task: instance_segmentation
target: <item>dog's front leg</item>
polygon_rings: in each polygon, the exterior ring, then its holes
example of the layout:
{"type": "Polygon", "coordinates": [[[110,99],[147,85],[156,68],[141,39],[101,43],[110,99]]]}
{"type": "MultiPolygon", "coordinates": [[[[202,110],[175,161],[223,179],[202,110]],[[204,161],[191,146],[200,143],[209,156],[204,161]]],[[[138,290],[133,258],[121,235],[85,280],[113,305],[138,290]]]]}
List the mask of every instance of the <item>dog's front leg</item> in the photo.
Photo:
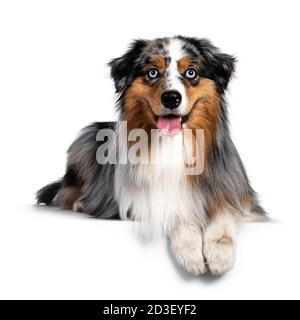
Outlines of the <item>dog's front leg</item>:
{"type": "Polygon", "coordinates": [[[203,254],[203,238],[202,231],[197,226],[181,223],[183,224],[177,224],[175,228],[173,228],[169,235],[171,243],[171,248],[176,259],[181,266],[183,266],[186,271],[195,275],[200,275],[206,273],[207,270],[206,267],[203,254]]]}
{"type": "Polygon", "coordinates": [[[228,213],[221,213],[212,220],[204,232],[204,254],[206,261],[208,267],[211,273],[215,275],[222,275],[233,267],[235,259],[236,241],[239,225],[238,221],[234,217],[234,216],[228,213]]]}

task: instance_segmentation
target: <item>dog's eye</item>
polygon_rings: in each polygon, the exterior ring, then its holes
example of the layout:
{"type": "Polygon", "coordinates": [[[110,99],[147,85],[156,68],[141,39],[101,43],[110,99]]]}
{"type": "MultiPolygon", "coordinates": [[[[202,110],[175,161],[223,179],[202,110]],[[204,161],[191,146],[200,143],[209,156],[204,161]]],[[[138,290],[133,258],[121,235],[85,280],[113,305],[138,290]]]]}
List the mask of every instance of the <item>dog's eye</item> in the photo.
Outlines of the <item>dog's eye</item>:
{"type": "Polygon", "coordinates": [[[193,79],[196,78],[197,74],[196,70],[192,68],[190,68],[186,70],[184,74],[185,78],[189,79],[193,79]]]}
{"type": "Polygon", "coordinates": [[[159,75],[159,70],[156,68],[151,68],[148,72],[148,76],[150,79],[154,79],[158,77],[159,75]]]}

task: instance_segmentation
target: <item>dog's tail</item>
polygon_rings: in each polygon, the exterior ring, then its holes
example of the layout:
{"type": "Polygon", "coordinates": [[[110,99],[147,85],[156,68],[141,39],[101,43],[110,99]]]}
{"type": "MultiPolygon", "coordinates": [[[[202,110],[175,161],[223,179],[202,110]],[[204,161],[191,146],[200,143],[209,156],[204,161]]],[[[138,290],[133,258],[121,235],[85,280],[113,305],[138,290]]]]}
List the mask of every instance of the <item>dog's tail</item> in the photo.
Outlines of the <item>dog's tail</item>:
{"type": "Polygon", "coordinates": [[[40,189],[36,194],[37,203],[40,204],[44,204],[48,206],[50,206],[51,205],[53,200],[57,194],[60,189],[62,185],[62,180],[58,180],[58,181],[52,183],[40,189]]]}

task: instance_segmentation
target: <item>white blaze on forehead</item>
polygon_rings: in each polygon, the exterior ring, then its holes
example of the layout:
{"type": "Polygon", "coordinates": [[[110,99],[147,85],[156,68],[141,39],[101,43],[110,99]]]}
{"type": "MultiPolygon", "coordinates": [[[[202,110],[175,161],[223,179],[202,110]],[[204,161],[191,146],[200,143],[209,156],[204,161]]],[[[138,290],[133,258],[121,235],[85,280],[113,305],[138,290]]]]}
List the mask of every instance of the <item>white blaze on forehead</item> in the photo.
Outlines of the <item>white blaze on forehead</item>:
{"type": "Polygon", "coordinates": [[[180,79],[181,75],[178,69],[178,61],[184,57],[184,53],[182,47],[182,41],[178,39],[171,39],[169,44],[167,48],[168,52],[168,57],[170,60],[167,69],[167,78],[166,80],[167,90],[177,90],[182,96],[182,100],[181,104],[178,109],[178,113],[184,113],[187,106],[186,96],[185,89],[184,85],[180,79]]]}

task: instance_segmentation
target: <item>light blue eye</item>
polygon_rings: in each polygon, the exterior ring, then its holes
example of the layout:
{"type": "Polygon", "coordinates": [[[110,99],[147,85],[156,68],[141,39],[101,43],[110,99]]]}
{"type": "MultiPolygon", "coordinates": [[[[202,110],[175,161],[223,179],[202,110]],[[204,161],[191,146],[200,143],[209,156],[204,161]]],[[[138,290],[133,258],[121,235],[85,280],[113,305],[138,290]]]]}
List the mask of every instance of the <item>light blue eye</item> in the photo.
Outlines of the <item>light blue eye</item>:
{"type": "Polygon", "coordinates": [[[189,79],[193,79],[196,78],[197,74],[196,70],[192,68],[190,68],[186,70],[185,75],[184,73],[185,78],[189,79]]]}
{"type": "Polygon", "coordinates": [[[159,76],[159,72],[157,68],[152,68],[148,71],[148,75],[150,79],[154,79],[158,77],[159,76]]]}

